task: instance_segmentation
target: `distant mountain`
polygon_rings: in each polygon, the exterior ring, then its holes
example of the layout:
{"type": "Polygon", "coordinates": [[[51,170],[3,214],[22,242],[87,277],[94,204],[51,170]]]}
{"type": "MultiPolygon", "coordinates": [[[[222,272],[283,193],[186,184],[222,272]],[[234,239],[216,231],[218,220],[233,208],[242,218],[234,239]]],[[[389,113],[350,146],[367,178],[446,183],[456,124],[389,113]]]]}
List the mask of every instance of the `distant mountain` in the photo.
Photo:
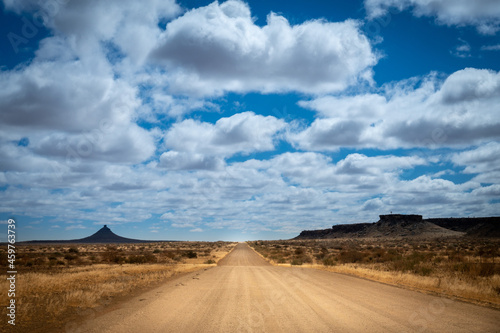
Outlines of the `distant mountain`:
{"type": "Polygon", "coordinates": [[[457,237],[496,238],[500,237],[500,217],[472,218],[451,218],[423,219],[421,215],[413,215],[391,214],[389,215],[380,215],[380,221],[373,223],[367,223],[334,225],[330,229],[302,231],[295,239],[321,239],[344,238],[424,238],[457,237]]]}
{"type": "Polygon", "coordinates": [[[142,243],[147,241],[132,239],[119,236],[114,233],[105,225],[102,228],[92,235],[85,238],[79,239],[71,242],[86,243],[142,243]]]}
{"type": "Polygon", "coordinates": [[[21,243],[140,243],[153,242],[142,240],[132,239],[119,236],[114,233],[105,225],[99,230],[90,236],[83,238],[79,239],[67,240],[51,240],[45,241],[37,240],[33,241],[23,242],[21,243]]]}

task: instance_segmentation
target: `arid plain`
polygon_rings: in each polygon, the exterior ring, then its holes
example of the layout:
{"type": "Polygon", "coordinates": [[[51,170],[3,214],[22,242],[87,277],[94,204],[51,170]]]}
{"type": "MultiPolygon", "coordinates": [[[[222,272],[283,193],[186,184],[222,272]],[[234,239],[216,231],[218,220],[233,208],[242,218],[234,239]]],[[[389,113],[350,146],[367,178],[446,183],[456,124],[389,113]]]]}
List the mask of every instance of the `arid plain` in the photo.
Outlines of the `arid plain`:
{"type": "Polygon", "coordinates": [[[500,314],[498,310],[416,292],[362,279],[324,271],[297,267],[276,267],[268,263],[245,243],[240,243],[215,267],[191,273],[175,278],[156,288],[120,304],[105,312],[89,314],[89,319],[69,327],[75,332],[283,332],[497,332],[500,321],[500,314]]]}
{"type": "Polygon", "coordinates": [[[35,332],[273,332],[497,332],[500,321],[500,296],[498,243],[496,239],[462,238],[431,239],[334,239],[267,241],[256,241],[244,243],[216,242],[170,242],[114,244],[26,244],[19,247],[19,301],[17,330],[35,332]]]}

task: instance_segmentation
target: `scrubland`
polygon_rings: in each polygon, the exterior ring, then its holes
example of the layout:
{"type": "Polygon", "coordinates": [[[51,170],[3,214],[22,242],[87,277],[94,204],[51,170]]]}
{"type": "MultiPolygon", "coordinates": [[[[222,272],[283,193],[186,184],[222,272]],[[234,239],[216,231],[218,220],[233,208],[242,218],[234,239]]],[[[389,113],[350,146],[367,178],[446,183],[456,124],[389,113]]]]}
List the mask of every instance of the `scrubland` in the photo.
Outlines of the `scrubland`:
{"type": "Polygon", "coordinates": [[[492,239],[443,238],[426,240],[396,239],[363,239],[355,240],[351,239],[284,241],[260,241],[248,242],[253,248],[272,264],[288,266],[293,265],[309,267],[357,276],[381,282],[417,290],[444,295],[455,298],[500,308],[500,240],[492,239]]]}
{"type": "MultiPolygon", "coordinates": [[[[195,271],[213,266],[234,247],[237,243],[215,242],[164,242],[158,243],[102,245],[91,244],[81,245],[17,245],[16,264],[17,273],[16,290],[16,331],[42,332],[62,330],[65,322],[89,309],[94,309],[110,303],[114,298],[132,293],[156,284],[179,273],[195,271]]],[[[6,246],[0,248],[1,267],[7,267],[6,246]]],[[[0,289],[6,292],[8,288],[6,277],[2,276],[0,282],[0,289]]],[[[8,300],[2,297],[4,317],[8,300]]]]}

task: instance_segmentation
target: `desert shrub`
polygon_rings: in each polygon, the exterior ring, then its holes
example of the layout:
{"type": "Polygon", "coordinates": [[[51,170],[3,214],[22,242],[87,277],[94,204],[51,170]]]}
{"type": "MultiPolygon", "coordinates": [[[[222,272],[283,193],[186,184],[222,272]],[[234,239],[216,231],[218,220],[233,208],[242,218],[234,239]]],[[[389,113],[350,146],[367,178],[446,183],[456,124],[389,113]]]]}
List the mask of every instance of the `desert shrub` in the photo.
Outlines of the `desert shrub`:
{"type": "Polygon", "coordinates": [[[155,256],[153,254],[149,253],[148,254],[134,255],[130,255],[127,260],[128,263],[135,264],[155,263],[157,262],[157,260],[155,256]]]}
{"type": "Polygon", "coordinates": [[[396,257],[395,260],[391,261],[389,266],[394,270],[404,272],[411,272],[420,275],[424,276],[428,276],[432,273],[433,269],[427,264],[432,261],[434,254],[430,253],[416,252],[416,251],[409,254],[410,255],[396,257]]]}
{"type": "Polygon", "coordinates": [[[68,252],[71,253],[79,253],[79,250],[77,248],[73,247],[69,248],[68,252]]]}
{"type": "Polygon", "coordinates": [[[301,265],[305,263],[313,263],[313,260],[311,256],[303,254],[303,255],[293,257],[290,262],[293,265],[301,265]]]}
{"type": "Polygon", "coordinates": [[[398,260],[402,258],[402,255],[395,249],[389,249],[383,256],[381,259],[382,262],[385,262],[398,260]]]}
{"type": "Polygon", "coordinates": [[[339,261],[343,263],[355,263],[362,262],[365,256],[364,253],[354,250],[350,250],[348,251],[344,251],[339,254],[339,261]]]}
{"type": "Polygon", "coordinates": [[[448,259],[449,261],[458,262],[464,262],[466,261],[465,258],[460,252],[454,250],[452,251],[448,251],[447,253],[448,259]]]}
{"type": "Polygon", "coordinates": [[[319,251],[319,253],[315,255],[315,258],[318,260],[322,260],[327,256],[329,252],[327,248],[326,247],[322,247],[319,251]]]}
{"type": "Polygon", "coordinates": [[[46,257],[37,257],[36,259],[35,257],[33,261],[35,265],[40,266],[45,264],[49,261],[48,260],[46,257]]]}
{"type": "Polygon", "coordinates": [[[156,249],[152,252],[155,253],[160,253],[161,252],[160,249],[156,249]]]}
{"type": "Polygon", "coordinates": [[[477,274],[478,276],[483,277],[490,277],[494,275],[495,273],[495,264],[491,263],[481,263],[478,265],[477,274]]]}
{"type": "Polygon", "coordinates": [[[313,262],[313,260],[311,256],[307,255],[303,255],[302,257],[301,255],[301,259],[303,263],[305,263],[312,264],[313,262]]]}
{"type": "Polygon", "coordinates": [[[126,258],[118,253],[117,247],[113,246],[109,246],[105,249],[107,250],[102,254],[103,260],[110,263],[114,263],[121,264],[126,262],[126,258]]]}
{"type": "Polygon", "coordinates": [[[122,264],[126,262],[126,258],[125,257],[120,255],[117,255],[112,258],[111,262],[118,264],[122,264]]]}
{"type": "Polygon", "coordinates": [[[428,266],[422,266],[418,265],[414,270],[414,273],[423,276],[430,276],[433,271],[433,268],[428,266]]]}
{"type": "Polygon", "coordinates": [[[451,270],[460,274],[468,274],[471,270],[471,268],[473,264],[464,262],[459,262],[461,263],[456,263],[451,266],[451,270]]]}
{"type": "Polygon", "coordinates": [[[324,258],[322,262],[323,262],[323,265],[328,266],[332,266],[336,265],[336,257],[332,256],[327,256],[329,257],[324,258]]]}
{"type": "Polygon", "coordinates": [[[115,247],[108,246],[106,250],[102,255],[103,259],[108,262],[114,262],[114,260],[117,256],[118,255],[115,247]]]}
{"type": "Polygon", "coordinates": [[[191,250],[187,252],[186,251],[185,256],[188,258],[197,258],[197,253],[191,250]]]}
{"type": "Polygon", "coordinates": [[[372,255],[375,261],[380,262],[386,261],[387,259],[388,254],[386,250],[382,248],[377,248],[373,250],[373,254],[372,255]]]}
{"type": "Polygon", "coordinates": [[[207,264],[214,264],[217,262],[213,261],[215,260],[209,259],[204,263],[207,264]]]}
{"type": "Polygon", "coordinates": [[[144,255],[132,255],[128,257],[127,262],[133,264],[142,264],[147,262],[147,261],[144,255]]]}
{"type": "Polygon", "coordinates": [[[165,250],[162,254],[162,256],[164,256],[168,258],[173,259],[177,256],[177,253],[173,251],[165,250]]]}
{"type": "Polygon", "coordinates": [[[324,259],[325,255],[324,253],[317,253],[319,254],[315,254],[314,257],[317,258],[315,259],[320,261],[324,259]]]}
{"type": "Polygon", "coordinates": [[[497,247],[490,245],[486,245],[479,247],[476,252],[477,255],[481,258],[492,258],[498,255],[498,251],[497,247]]]}
{"type": "Polygon", "coordinates": [[[146,258],[146,262],[149,263],[156,263],[157,261],[157,260],[156,256],[151,253],[148,253],[143,256],[146,258]]]}
{"type": "Polygon", "coordinates": [[[278,262],[282,261],[284,260],[284,256],[280,253],[276,254],[274,254],[270,256],[270,259],[275,261],[278,262]]]}
{"type": "Polygon", "coordinates": [[[68,254],[65,255],[64,258],[65,259],[69,261],[75,260],[77,257],[78,256],[74,255],[68,253],[68,254]]]}
{"type": "Polygon", "coordinates": [[[440,256],[436,256],[433,260],[436,264],[438,264],[444,261],[444,258],[440,256]]]}
{"type": "Polygon", "coordinates": [[[298,255],[302,255],[304,253],[304,249],[302,248],[298,248],[295,250],[295,254],[298,255]]]}

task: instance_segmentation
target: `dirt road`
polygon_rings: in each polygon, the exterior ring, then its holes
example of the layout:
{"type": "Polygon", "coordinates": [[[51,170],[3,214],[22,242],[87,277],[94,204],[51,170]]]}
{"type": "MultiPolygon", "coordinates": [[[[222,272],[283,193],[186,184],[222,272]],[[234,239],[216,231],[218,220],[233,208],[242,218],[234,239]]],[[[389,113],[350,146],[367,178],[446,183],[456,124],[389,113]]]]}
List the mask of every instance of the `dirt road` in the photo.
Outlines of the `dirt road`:
{"type": "Polygon", "coordinates": [[[67,332],[224,332],[438,332],[500,332],[500,311],[427,295],[365,280],[327,272],[304,268],[273,267],[259,257],[247,244],[240,243],[227,257],[220,261],[218,267],[182,276],[127,302],[104,314],[100,314],[85,323],[67,327],[67,332]]]}

